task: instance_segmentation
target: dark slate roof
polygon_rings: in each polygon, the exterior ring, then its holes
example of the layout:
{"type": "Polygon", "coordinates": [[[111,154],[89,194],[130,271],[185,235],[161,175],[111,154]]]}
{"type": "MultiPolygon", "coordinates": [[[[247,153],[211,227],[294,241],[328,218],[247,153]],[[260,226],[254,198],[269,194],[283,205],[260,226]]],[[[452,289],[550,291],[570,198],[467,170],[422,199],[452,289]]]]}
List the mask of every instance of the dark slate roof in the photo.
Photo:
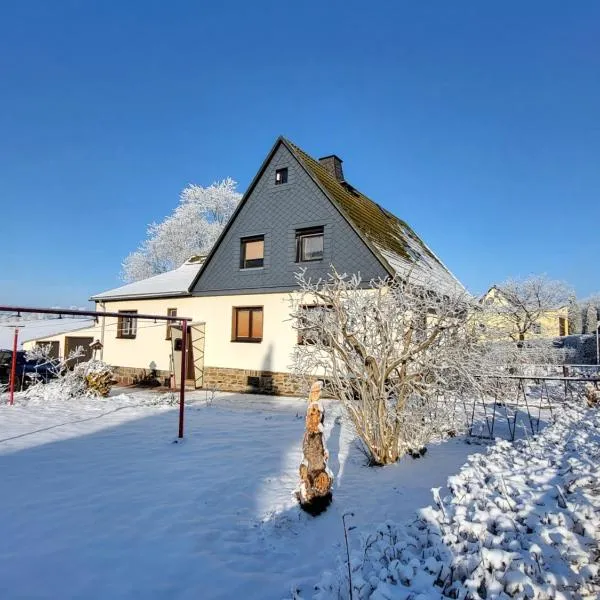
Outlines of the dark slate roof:
{"type": "Polygon", "coordinates": [[[283,140],[292,153],[359,234],[376,254],[390,273],[405,277],[410,273],[413,279],[425,282],[433,281],[442,288],[463,286],[442,262],[407,224],[346,182],[340,182],[320,163],[290,141],[283,140]]]}

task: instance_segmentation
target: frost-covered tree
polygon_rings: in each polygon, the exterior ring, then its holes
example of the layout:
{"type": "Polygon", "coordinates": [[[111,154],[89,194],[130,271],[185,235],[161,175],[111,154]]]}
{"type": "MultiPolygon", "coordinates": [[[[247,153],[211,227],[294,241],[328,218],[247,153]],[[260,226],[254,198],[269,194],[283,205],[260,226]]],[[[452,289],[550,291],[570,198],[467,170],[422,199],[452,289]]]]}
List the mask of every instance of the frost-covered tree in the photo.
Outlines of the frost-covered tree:
{"type": "Polygon", "coordinates": [[[569,299],[568,314],[568,326],[569,334],[581,334],[583,330],[582,310],[580,305],[577,302],[574,296],[569,299]]]}
{"type": "Polygon", "coordinates": [[[598,322],[598,311],[595,305],[591,301],[587,306],[586,310],[585,333],[592,334],[596,333],[597,326],[598,322]]]}
{"type": "Polygon", "coordinates": [[[148,227],[146,240],[132,253],[122,263],[122,278],[126,281],[135,281],[177,268],[193,255],[207,254],[213,245],[237,206],[242,195],[236,191],[236,182],[229,178],[206,187],[191,184],[183,189],[180,196],[180,202],[173,212],[160,223],[153,223],[148,227]]]}
{"type": "Polygon", "coordinates": [[[434,437],[452,429],[453,408],[450,393],[459,391],[465,383],[474,381],[471,356],[475,343],[468,322],[469,297],[461,290],[433,292],[433,286],[414,285],[410,280],[374,280],[365,290],[359,277],[340,274],[333,270],[325,281],[312,282],[303,270],[296,275],[300,291],[292,295],[292,317],[300,339],[294,353],[293,369],[299,377],[324,379],[327,393],[341,401],[372,463],[381,465],[395,462],[404,452],[417,453],[434,437]]]}
{"type": "Polygon", "coordinates": [[[495,310],[497,317],[495,322],[498,327],[505,330],[507,335],[515,341],[524,339],[526,334],[532,332],[539,322],[548,312],[565,306],[574,292],[563,282],[551,280],[542,275],[528,277],[524,279],[511,279],[495,286],[501,298],[495,305],[495,310]]]}

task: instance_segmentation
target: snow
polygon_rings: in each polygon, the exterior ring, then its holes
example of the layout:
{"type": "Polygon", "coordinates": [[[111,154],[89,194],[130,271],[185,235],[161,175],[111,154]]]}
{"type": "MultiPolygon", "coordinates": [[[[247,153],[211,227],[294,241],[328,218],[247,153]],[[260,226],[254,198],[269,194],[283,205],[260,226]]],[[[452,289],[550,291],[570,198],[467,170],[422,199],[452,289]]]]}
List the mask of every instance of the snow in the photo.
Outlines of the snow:
{"type": "Polygon", "coordinates": [[[443,486],[448,476],[456,472],[475,448],[456,438],[430,447],[426,456],[417,460],[405,457],[399,464],[384,468],[368,468],[336,403],[325,401],[325,435],[330,455],[329,465],[335,477],[333,503],[323,515],[313,518],[299,510],[293,494],[297,485],[306,400],[221,393],[213,402],[202,392],[190,393],[186,415],[186,437],[182,444],[173,444],[177,427],[177,409],[168,403],[172,397],[149,391],[114,393],[107,399],[42,400],[25,398],[19,393],[15,407],[0,404],[0,469],[3,492],[0,496],[0,598],[80,598],[211,599],[215,598],[278,599],[289,597],[292,586],[308,598],[322,569],[334,571],[343,546],[342,514],[353,511],[351,541],[384,519],[404,520],[430,500],[430,488],[443,486]]]}
{"type": "Polygon", "coordinates": [[[97,294],[91,298],[94,300],[102,300],[122,298],[154,297],[164,295],[188,295],[190,286],[199,272],[202,265],[195,262],[186,262],[179,268],[144,279],[113,289],[97,294]]]}
{"type": "MultiPolygon", "coordinates": [[[[458,474],[448,479],[450,494],[443,498],[434,488],[435,509],[431,507],[420,510],[416,518],[403,522],[389,520],[373,529],[356,545],[351,558],[354,597],[375,600],[386,598],[467,598],[472,599],[517,597],[543,600],[558,598],[599,598],[600,594],[598,555],[600,547],[600,465],[600,412],[574,403],[562,407],[556,421],[535,438],[521,440],[513,444],[499,440],[483,455],[472,456],[458,474]]],[[[341,564],[336,572],[326,571],[321,578],[315,598],[323,600],[349,598],[347,568],[341,564]]]]}
{"type": "Polygon", "coordinates": [[[14,326],[19,326],[19,347],[21,347],[23,342],[57,335],[62,333],[73,332],[93,326],[94,321],[89,319],[64,318],[34,319],[29,320],[24,318],[18,319],[15,318],[0,322],[0,349],[12,349],[13,345],[14,331],[14,326]]]}

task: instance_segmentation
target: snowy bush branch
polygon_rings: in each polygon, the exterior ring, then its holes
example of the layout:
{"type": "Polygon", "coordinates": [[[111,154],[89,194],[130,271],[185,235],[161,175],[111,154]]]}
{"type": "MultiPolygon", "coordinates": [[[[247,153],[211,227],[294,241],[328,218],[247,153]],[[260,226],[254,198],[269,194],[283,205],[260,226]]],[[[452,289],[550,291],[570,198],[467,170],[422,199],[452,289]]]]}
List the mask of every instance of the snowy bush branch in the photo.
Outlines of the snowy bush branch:
{"type": "Polygon", "coordinates": [[[460,290],[440,294],[408,280],[377,280],[365,286],[358,275],[348,276],[332,270],[326,281],[310,281],[303,270],[296,275],[300,291],[292,297],[292,316],[300,339],[294,354],[294,372],[305,379],[319,377],[324,379],[327,391],[342,402],[374,464],[387,464],[396,461],[403,453],[419,451],[430,439],[455,427],[452,394],[462,393],[466,387],[476,385],[474,354],[477,342],[468,323],[470,298],[460,290]]]}
{"type": "Polygon", "coordinates": [[[64,400],[83,396],[92,397],[107,396],[110,390],[113,376],[112,368],[102,361],[92,360],[73,364],[84,355],[83,347],[77,347],[64,360],[49,357],[50,346],[41,345],[35,347],[26,353],[27,360],[34,360],[40,365],[47,366],[53,377],[47,383],[32,376],[32,385],[26,392],[27,396],[44,400],[64,400]]]}

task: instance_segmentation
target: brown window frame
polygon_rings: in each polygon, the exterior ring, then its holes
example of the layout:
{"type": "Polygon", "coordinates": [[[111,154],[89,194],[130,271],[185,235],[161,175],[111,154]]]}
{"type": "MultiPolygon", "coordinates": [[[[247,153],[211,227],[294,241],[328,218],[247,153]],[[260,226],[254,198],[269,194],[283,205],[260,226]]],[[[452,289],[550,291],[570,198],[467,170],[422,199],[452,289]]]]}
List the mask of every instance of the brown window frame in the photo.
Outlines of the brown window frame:
{"type": "MultiPolygon", "coordinates": [[[[172,332],[173,322],[169,321],[167,321],[166,326],[166,340],[171,340],[172,338],[172,332]]],[[[167,316],[177,316],[177,308],[167,308],[167,316]]]]}
{"type": "Polygon", "coordinates": [[[261,343],[263,339],[264,329],[264,306],[237,306],[232,308],[232,331],[231,342],[242,343],[261,343]],[[249,311],[249,323],[248,325],[249,333],[252,334],[253,326],[253,315],[256,311],[261,313],[261,328],[260,337],[238,337],[238,311],[249,311]]]}
{"type": "Polygon", "coordinates": [[[251,269],[262,268],[264,267],[265,241],[265,235],[259,235],[255,236],[241,238],[240,243],[240,269],[251,269]],[[252,259],[248,260],[245,258],[246,248],[247,243],[255,242],[257,241],[262,241],[263,245],[263,253],[262,258],[258,259],[252,259]],[[246,264],[249,262],[255,261],[259,261],[260,259],[260,264],[246,264]]]}
{"type": "Polygon", "coordinates": [[[296,230],[296,263],[313,262],[323,261],[325,248],[324,239],[324,226],[316,226],[318,227],[313,227],[296,230]],[[318,258],[307,258],[304,256],[303,243],[304,240],[319,237],[322,239],[322,246],[321,256],[318,258]]]}
{"type": "Polygon", "coordinates": [[[133,315],[137,315],[138,311],[136,310],[119,310],[118,312],[124,316],[118,316],[117,339],[135,339],[137,335],[137,318],[133,315]],[[130,321],[130,325],[127,329],[129,333],[124,333],[125,327],[124,325],[125,321],[130,321]]]}
{"type": "Polygon", "coordinates": [[[280,168],[276,169],[275,174],[275,185],[283,185],[287,183],[288,181],[288,168],[286,167],[282,167],[284,168],[280,168]]]}

